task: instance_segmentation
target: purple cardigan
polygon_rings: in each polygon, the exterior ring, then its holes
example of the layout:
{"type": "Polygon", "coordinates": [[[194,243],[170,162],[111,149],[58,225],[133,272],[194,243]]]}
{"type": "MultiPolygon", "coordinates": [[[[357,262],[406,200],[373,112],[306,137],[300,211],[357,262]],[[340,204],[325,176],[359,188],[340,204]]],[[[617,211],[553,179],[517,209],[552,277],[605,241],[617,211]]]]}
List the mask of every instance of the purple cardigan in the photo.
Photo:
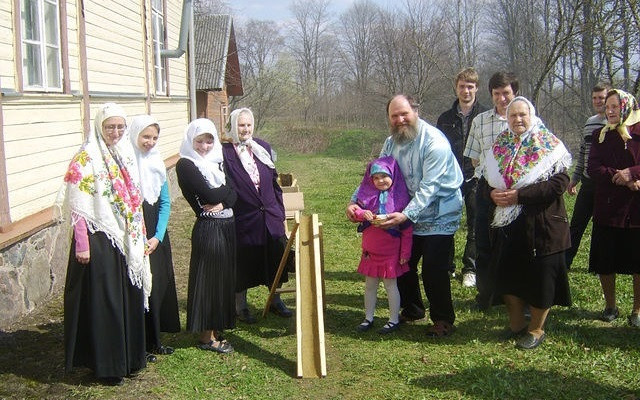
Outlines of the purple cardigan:
{"type": "Polygon", "coordinates": [[[594,222],[605,226],[621,228],[640,228],[640,192],[632,191],[626,187],[612,183],[612,178],[616,171],[629,168],[633,179],[640,180],[640,122],[628,128],[631,138],[627,143],[626,148],[623,140],[617,132],[607,132],[603,143],[598,143],[600,129],[595,130],[592,135],[593,139],[589,156],[587,171],[595,183],[595,188],[593,218],[594,222]]]}
{"type": "MultiPolygon", "coordinates": [[[[237,238],[238,245],[250,246],[255,245],[265,245],[267,234],[276,239],[285,235],[284,227],[285,213],[281,189],[277,181],[277,173],[275,169],[271,169],[255,158],[256,163],[260,176],[260,191],[256,191],[253,183],[249,175],[244,168],[240,159],[232,143],[223,143],[224,164],[227,171],[227,176],[232,179],[238,198],[233,208],[235,217],[237,238]]],[[[260,139],[253,139],[271,153],[271,148],[268,143],[260,139]]]]}

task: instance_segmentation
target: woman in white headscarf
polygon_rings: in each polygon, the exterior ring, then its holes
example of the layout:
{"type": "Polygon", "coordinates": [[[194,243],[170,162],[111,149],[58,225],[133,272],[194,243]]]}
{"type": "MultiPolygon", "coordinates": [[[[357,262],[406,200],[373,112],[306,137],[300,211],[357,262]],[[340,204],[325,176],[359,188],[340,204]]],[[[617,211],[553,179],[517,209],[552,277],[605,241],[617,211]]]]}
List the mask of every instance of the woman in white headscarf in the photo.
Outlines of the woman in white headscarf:
{"type": "Polygon", "coordinates": [[[525,97],[515,97],[507,108],[508,129],[499,134],[485,156],[487,179],[491,199],[494,205],[492,227],[496,242],[496,294],[501,294],[506,305],[510,323],[504,335],[509,339],[517,339],[516,346],[523,349],[534,349],[545,339],[544,323],[552,305],[570,306],[570,297],[564,252],[570,245],[568,220],[563,199],[563,194],[569,183],[568,169],[571,163],[571,156],[561,141],[548,130],[536,115],[534,106],[525,97]],[[527,323],[524,315],[525,305],[529,305],[531,320],[527,323]]]}
{"type": "Polygon", "coordinates": [[[235,328],[235,282],[236,270],[235,253],[236,249],[234,216],[231,208],[236,200],[236,192],[229,186],[224,172],[221,146],[215,126],[209,119],[201,118],[193,121],[188,125],[180,150],[180,159],[175,166],[179,185],[185,198],[195,213],[197,218],[193,228],[191,240],[192,244],[188,286],[187,311],[187,330],[200,333],[200,349],[230,354],[234,349],[222,336],[222,330],[235,328]]]}
{"type": "Polygon", "coordinates": [[[149,301],[149,311],[145,314],[146,328],[146,349],[148,353],[147,360],[153,362],[155,358],[154,354],[173,354],[174,348],[167,346],[163,346],[160,339],[160,332],[180,332],[180,326],[177,296],[170,241],[167,229],[171,207],[165,164],[156,146],[160,130],[159,124],[155,118],[149,115],[140,115],[133,118],[128,130],[130,140],[136,156],[143,199],[143,207],[145,224],[147,232],[147,253],[149,257],[151,266],[153,287],[149,301]]]}
{"type": "MultiPolygon", "coordinates": [[[[271,148],[267,142],[253,137],[254,118],[250,109],[242,108],[233,111],[230,116],[230,126],[223,148],[223,153],[228,174],[238,195],[238,199],[234,207],[238,248],[237,257],[238,268],[236,290],[236,312],[240,321],[253,324],[257,320],[249,311],[246,296],[248,288],[264,285],[269,289],[272,284],[283,254],[286,241],[284,226],[285,214],[281,188],[277,182],[278,176],[271,155],[271,148]]],[[[277,293],[270,307],[270,311],[282,317],[291,317],[292,313],[286,306],[277,293]]],[[[287,275],[283,274],[281,282],[287,282],[287,275]]]]}
{"type": "Polygon", "coordinates": [[[126,131],[126,114],[118,104],[108,103],[99,108],[96,114],[92,131],[70,164],[56,202],[62,217],[71,221],[73,232],[64,296],[66,369],[70,370],[75,366],[87,366],[106,384],[118,385],[123,383],[123,377],[133,374],[145,366],[144,312],[151,289],[151,275],[148,258],[145,253],[146,236],[142,212],[142,198],[138,184],[138,173],[130,143],[120,140],[126,131]]]}

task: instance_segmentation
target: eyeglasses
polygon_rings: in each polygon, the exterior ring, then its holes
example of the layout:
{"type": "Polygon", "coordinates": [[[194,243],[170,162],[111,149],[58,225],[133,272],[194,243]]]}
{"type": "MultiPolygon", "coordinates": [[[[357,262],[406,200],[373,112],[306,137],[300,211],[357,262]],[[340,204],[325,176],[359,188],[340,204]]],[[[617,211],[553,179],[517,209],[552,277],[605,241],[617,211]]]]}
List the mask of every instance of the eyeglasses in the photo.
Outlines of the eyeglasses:
{"type": "Polygon", "coordinates": [[[126,129],[126,125],[122,124],[114,125],[116,124],[112,124],[108,125],[105,125],[104,128],[103,128],[105,132],[113,132],[117,130],[118,132],[122,132],[126,129]]]}

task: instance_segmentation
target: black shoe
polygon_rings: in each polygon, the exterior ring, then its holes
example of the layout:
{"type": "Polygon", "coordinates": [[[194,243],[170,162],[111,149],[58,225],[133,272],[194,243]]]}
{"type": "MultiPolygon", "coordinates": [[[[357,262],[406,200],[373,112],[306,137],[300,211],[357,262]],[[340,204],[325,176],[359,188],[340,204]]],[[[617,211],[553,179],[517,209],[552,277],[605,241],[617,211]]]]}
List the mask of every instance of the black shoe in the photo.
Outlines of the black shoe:
{"type": "Polygon", "coordinates": [[[540,337],[536,338],[532,333],[528,333],[522,337],[517,341],[516,346],[521,349],[525,349],[527,350],[537,348],[544,340],[547,334],[543,333],[540,337]]]}
{"type": "Polygon", "coordinates": [[[405,322],[409,322],[416,321],[423,319],[425,317],[425,313],[423,310],[421,313],[417,311],[409,311],[409,309],[404,308],[400,314],[399,319],[401,323],[405,322]]]}
{"type": "Polygon", "coordinates": [[[400,326],[400,323],[394,323],[390,321],[388,321],[382,328],[378,330],[379,335],[380,334],[388,334],[394,332],[398,330],[400,326]]]}
{"type": "Polygon", "coordinates": [[[619,310],[616,306],[615,308],[605,308],[602,313],[601,317],[601,321],[602,320],[606,322],[614,322],[612,321],[619,317],[619,310]]]}
{"type": "Polygon", "coordinates": [[[101,383],[107,386],[122,386],[124,383],[124,379],[121,377],[105,377],[100,379],[101,383]]]}
{"type": "Polygon", "coordinates": [[[151,351],[152,354],[163,355],[169,355],[174,353],[174,348],[173,348],[169,346],[161,346],[151,351]]]}
{"type": "Polygon", "coordinates": [[[155,363],[157,361],[157,357],[153,354],[148,352],[146,354],[146,361],[149,363],[155,363]]]}
{"type": "Polygon", "coordinates": [[[285,304],[280,300],[279,302],[276,302],[271,305],[269,309],[270,311],[271,312],[281,317],[286,318],[290,318],[293,314],[291,310],[287,308],[285,304]]]}
{"type": "Polygon", "coordinates": [[[233,353],[234,350],[230,343],[223,341],[211,341],[207,343],[200,343],[197,347],[202,350],[212,351],[224,354],[228,354],[233,353]]]}
{"type": "Polygon", "coordinates": [[[523,328],[517,331],[512,331],[510,327],[505,328],[500,334],[501,339],[506,341],[520,338],[520,337],[528,332],[528,327],[526,324],[523,328]]]}
{"type": "Polygon", "coordinates": [[[236,316],[238,320],[248,324],[253,324],[257,322],[257,320],[250,312],[248,308],[243,308],[240,312],[236,314],[236,316]]]}
{"type": "Polygon", "coordinates": [[[357,326],[357,330],[360,332],[365,332],[369,330],[373,325],[373,320],[370,321],[366,319],[364,319],[362,323],[357,326]]]}

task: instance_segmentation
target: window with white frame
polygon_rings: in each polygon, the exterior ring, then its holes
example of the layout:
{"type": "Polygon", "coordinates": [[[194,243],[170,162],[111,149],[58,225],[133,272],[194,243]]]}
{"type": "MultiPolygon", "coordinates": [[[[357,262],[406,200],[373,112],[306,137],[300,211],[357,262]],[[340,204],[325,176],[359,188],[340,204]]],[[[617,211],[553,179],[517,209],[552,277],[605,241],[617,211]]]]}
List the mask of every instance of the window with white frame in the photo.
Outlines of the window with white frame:
{"type": "Polygon", "coordinates": [[[151,0],[153,37],[154,56],[155,88],[156,94],[166,94],[167,90],[167,80],[165,64],[165,59],[161,57],[160,50],[166,48],[165,44],[164,25],[164,4],[163,0],[151,0]]]}
{"type": "Polygon", "coordinates": [[[21,20],[23,85],[25,90],[62,91],[60,39],[59,6],[58,0],[20,0],[20,12],[21,20]]]}

